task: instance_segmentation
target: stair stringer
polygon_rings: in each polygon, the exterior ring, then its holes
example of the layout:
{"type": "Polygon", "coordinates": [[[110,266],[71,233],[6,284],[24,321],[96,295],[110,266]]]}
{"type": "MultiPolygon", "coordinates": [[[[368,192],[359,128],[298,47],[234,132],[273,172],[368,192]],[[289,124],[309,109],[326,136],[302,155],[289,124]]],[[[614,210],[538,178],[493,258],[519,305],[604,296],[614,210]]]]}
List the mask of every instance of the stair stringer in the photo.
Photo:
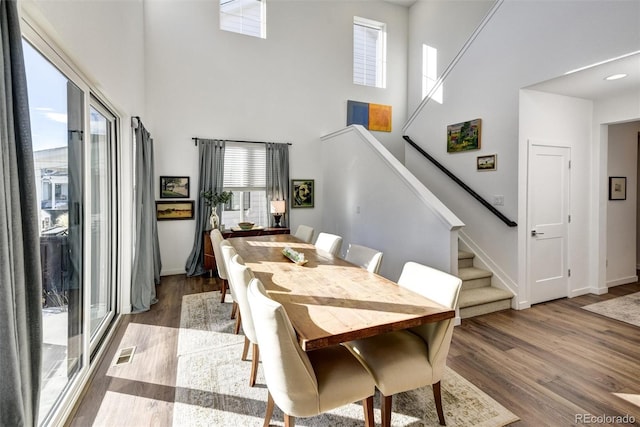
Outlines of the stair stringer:
{"type": "Polygon", "coordinates": [[[519,286],[500,268],[498,264],[493,261],[489,255],[485,252],[461,229],[458,230],[459,248],[471,252],[475,254],[474,261],[474,266],[493,272],[491,279],[491,286],[509,291],[514,295],[511,301],[511,308],[517,310],[529,307],[520,307],[518,302],[519,300],[519,286]]]}

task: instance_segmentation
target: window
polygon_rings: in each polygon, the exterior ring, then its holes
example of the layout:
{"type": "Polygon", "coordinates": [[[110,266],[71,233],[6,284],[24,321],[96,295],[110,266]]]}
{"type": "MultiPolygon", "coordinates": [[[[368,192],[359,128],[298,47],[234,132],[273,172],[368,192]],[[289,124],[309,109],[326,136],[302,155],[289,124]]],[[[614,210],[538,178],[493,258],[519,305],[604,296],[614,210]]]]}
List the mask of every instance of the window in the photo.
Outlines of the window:
{"type": "Polygon", "coordinates": [[[220,29],[224,30],[261,38],[266,38],[266,0],[220,0],[220,29]]]}
{"type": "Polygon", "coordinates": [[[386,87],[386,25],[382,23],[359,17],[354,17],[354,40],[353,63],[353,83],[380,88],[386,87]]]}
{"type": "MultiPolygon", "coordinates": [[[[435,86],[438,80],[437,69],[437,58],[438,52],[436,48],[423,44],[423,49],[422,84],[422,97],[423,99],[428,96],[435,86]]],[[[432,99],[441,104],[443,103],[443,84],[440,84],[431,96],[432,99]]]]}
{"type": "Polygon", "coordinates": [[[92,89],[51,49],[48,43],[29,29],[23,45],[29,102],[34,164],[34,178],[37,183],[38,217],[40,228],[40,251],[42,263],[42,379],[38,418],[39,425],[56,425],[79,392],[101,345],[115,318],[118,277],[116,263],[118,252],[118,218],[116,209],[119,194],[116,179],[120,168],[116,157],[118,121],[116,117],[99,99],[92,95],[92,89]]]}
{"type": "Polygon", "coordinates": [[[266,146],[263,144],[227,142],[225,150],[224,169],[224,191],[231,191],[233,195],[231,200],[224,206],[220,221],[228,227],[237,225],[238,222],[248,221],[264,227],[268,224],[268,215],[266,189],[266,146]]]}

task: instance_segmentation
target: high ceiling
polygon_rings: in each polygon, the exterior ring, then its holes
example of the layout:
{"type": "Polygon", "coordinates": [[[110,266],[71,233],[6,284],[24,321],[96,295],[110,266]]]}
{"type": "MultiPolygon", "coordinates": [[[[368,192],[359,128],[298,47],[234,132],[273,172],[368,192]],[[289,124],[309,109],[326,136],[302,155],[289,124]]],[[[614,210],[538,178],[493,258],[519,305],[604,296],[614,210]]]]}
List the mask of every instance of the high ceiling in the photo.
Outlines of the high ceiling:
{"type": "Polygon", "coordinates": [[[596,100],[612,97],[633,91],[640,92],[640,51],[628,56],[596,65],[528,87],[531,89],[568,96],[596,100]],[[625,78],[609,81],[604,78],[616,74],[628,74],[625,78]]]}

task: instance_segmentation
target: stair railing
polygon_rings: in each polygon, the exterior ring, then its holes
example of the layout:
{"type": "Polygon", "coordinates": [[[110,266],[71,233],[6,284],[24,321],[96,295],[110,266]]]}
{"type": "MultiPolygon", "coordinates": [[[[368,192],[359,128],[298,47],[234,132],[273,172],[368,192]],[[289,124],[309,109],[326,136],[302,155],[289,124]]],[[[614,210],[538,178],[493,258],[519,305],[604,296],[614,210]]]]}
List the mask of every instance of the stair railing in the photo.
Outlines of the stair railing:
{"type": "Polygon", "coordinates": [[[421,154],[435,165],[439,169],[449,177],[466,191],[502,221],[509,227],[516,227],[517,223],[509,219],[482,197],[462,181],[444,166],[413,141],[409,136],[405,135],[402,137],[414,148],[421,154]]]}

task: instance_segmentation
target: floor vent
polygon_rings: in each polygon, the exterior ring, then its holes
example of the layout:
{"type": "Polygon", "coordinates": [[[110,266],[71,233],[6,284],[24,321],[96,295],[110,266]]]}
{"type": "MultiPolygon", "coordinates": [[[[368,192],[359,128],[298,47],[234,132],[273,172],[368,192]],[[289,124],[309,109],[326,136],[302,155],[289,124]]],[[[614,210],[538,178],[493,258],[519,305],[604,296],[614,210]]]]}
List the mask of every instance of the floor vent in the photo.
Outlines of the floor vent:
{"type": "Polygon", "coordinates": [[[134,347],[131,347],[120,349],[117,357],[115,363],[116,366],[125,364],[130,363],[133,357],[135,350],[136,346],[132,346],[134,347]]]}

